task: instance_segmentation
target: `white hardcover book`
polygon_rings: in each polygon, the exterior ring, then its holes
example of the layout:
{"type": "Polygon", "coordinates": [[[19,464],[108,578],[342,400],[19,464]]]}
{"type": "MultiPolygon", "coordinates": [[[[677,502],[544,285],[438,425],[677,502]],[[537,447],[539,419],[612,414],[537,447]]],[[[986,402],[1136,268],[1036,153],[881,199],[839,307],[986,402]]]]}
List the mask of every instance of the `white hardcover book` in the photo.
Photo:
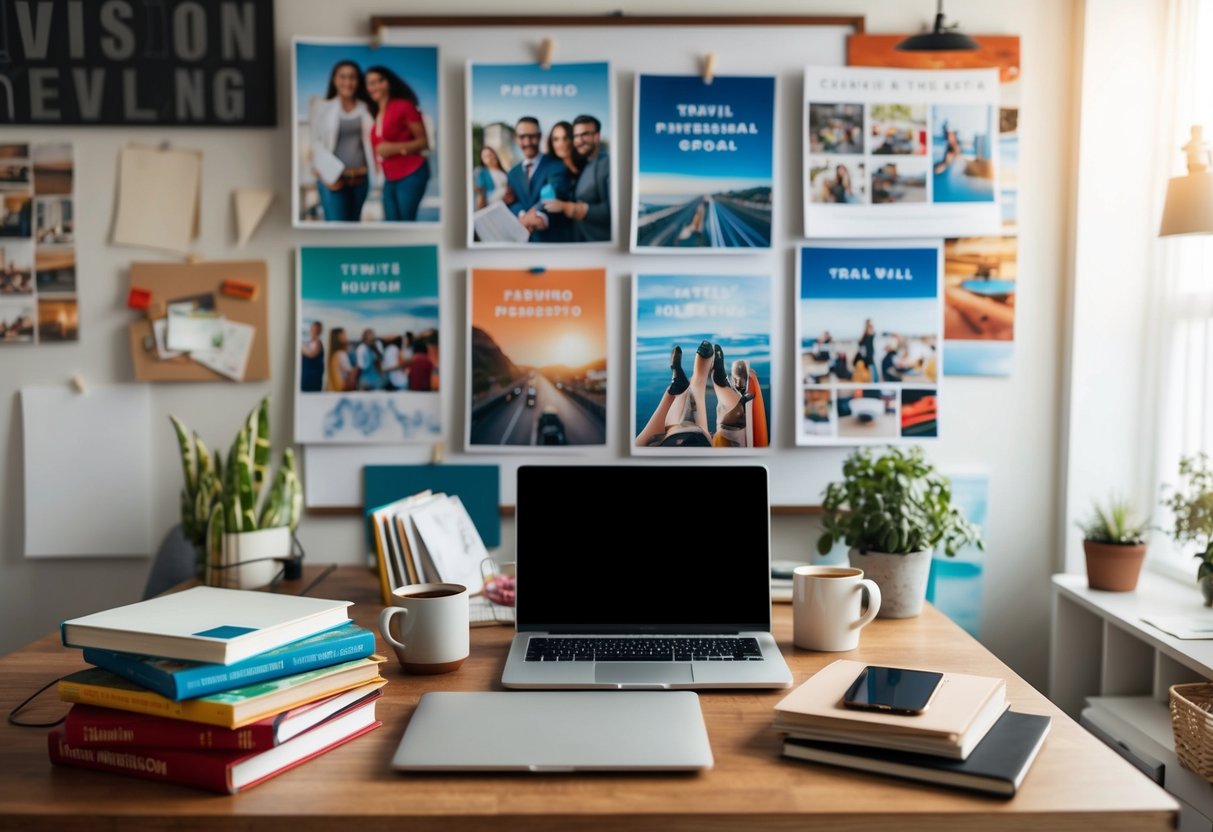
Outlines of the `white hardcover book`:
{"type": "Polygon", "coordinates": [[[471,594],[480,593],[484,587],[480,565],[489,555],[474,524],[458,496],[452,496],[444,500],[433,501],[412,512],[411,518],[430,558],[443,581],[465,585],[471,594]]]}
{"type": "Polygon", "coordinates": [[[61,635],[65,647],[91,647],[168,658],[222,664],[230,664],[345,623],[352,602],[209,587],[194,588],[62,622],[61,635]]]}

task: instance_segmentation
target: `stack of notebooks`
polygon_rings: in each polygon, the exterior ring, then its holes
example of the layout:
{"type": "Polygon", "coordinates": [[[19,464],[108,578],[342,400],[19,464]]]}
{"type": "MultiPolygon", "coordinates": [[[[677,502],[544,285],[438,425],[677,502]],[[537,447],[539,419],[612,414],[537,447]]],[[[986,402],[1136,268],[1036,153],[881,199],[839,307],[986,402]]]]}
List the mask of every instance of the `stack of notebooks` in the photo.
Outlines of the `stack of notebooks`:
{"type": "Polygon", "coordinates": [[[61,628],[64,645],[84,648],[83,657],[94,667],[66,676],[57,685],[61,700],[74,703],[63,726],[48,735],[51,762],[171,782],[226,793],[237,793],[379,727],[374,704],[385,681],[380,677],[374,634],[348,620],[348,602],[205,587],[196,588],[64,622],[61,628]]]}
{"type": "Polygon", "coordinates": [[[787,733],[782,752],[789,757],[1013,797],[1040,749],[1050,725],[1051,717],[1018,713],[1008,710],[1004,680],[946,672],[926,712],[911,716],[846,708],[842,697],[866,665],[860,662],[841,660],[828,665],[777,704],[774,727],[787,733]]]}

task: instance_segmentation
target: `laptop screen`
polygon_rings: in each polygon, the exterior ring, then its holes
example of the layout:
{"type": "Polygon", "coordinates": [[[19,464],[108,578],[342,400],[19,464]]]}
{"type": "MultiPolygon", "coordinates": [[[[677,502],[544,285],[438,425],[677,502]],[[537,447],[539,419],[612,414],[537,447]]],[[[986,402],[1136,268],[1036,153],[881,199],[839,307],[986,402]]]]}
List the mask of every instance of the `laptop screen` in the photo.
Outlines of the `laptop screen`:
{"type": "Polygon", "coordinates": [[[524,466],[518,469],[516,522],[517,572],[517,628],[532,631],[623,633],[695,633],[770,630],[769,517],[767,471],[762,466],[619,466],[524,466]]]}

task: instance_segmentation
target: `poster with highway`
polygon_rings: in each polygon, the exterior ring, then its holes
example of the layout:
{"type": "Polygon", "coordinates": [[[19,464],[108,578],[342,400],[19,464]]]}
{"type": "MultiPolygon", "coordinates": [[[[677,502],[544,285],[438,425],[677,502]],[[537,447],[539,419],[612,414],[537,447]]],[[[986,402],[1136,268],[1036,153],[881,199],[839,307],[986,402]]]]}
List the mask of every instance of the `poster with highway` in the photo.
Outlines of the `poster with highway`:
{"type": "Polygon", "coordinates": [[[773,200],[773,156],[775,77],[715,77],[709,85],[701,76],[638,75],[635,84],[635,111],[633,212],[631,248],[633,252],[676,253],[735,251],[770,248],[773,200]]]}
{"type": "Polygon", "coordinates": [[[996,68],[952,70],[885,69],[865,67],[808,67],[805,77],[804,139],[805,236],[811,238],[885,238],[892,223],[903,237],[954,237],[998,234],[1001,230],[999,72],[996,68]]]}
{"type": "Polygon", "coordinates": [[[772,406],[770,382],[773,376],[771,344],[772,322],[772,283],[770,275],[637,274],[633,279],[632,454],[706,455],[763,453],[770,445],[772,406]]]}
{"type": "Polygon", "coordinates": [[[468,369],[469,389],[466,446],[468,450],[530,451],[605,445],[607,434],[607,322],[605,269],[547,269],[538,273],[528,269],[471,269],[468,284],[468,369]]]}

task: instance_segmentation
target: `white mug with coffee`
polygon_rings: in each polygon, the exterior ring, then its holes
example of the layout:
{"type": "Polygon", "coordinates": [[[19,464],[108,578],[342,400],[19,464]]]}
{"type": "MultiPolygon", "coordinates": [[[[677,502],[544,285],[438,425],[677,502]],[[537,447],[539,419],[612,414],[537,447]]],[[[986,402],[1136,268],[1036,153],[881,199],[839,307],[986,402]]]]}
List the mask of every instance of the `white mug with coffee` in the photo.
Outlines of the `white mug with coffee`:
{"type": "Polygon", "coordinates": [[[862,570],[849,567],[827,566],[799,566],[793,570],[793,611],[794,643],[796,647],[810,650],[836,652],[852,650],[858,647],[860,630],[874,619],[880,607],[881,597],[879,588],[872,580],[864,579],[862,570]],[[862,596],[866,593],[868,597],[866,610],[862,610],[862,596]]]}
{"type": "Polygon", "coordinates": [[[437,674],[457,670],[469,654],[469,604],[467,587],[451,583],[424,583],[395,588],[393,605],[384,608],[379,619],[380,633],[393,647],[404,670],[415,674],[437,674]]]}

